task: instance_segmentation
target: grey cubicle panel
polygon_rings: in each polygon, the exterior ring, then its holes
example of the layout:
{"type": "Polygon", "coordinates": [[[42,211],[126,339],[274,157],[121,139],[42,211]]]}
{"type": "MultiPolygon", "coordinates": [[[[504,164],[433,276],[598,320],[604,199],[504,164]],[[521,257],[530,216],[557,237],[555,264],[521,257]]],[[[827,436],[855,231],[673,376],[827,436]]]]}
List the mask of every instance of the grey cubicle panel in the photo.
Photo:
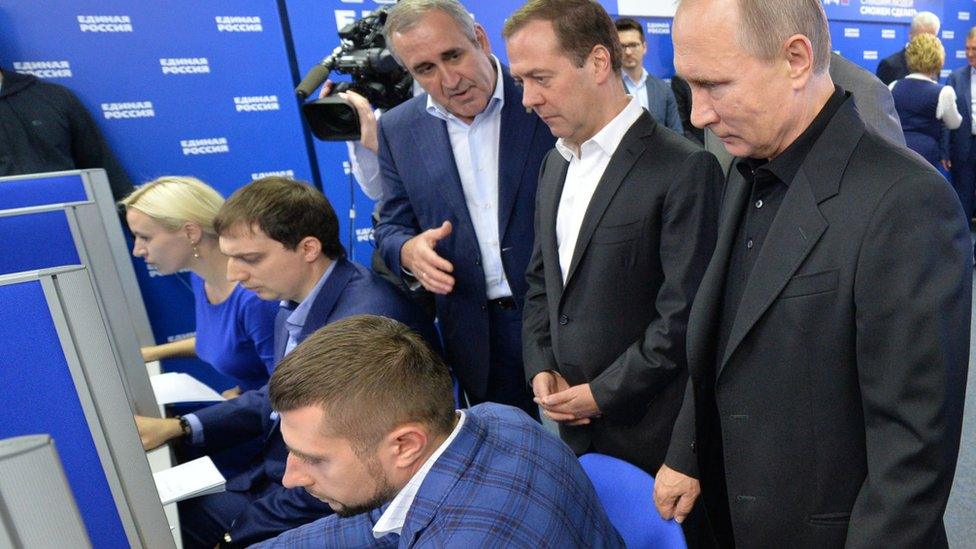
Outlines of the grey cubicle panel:
{"type": "Polygon", "coordinates": [[[53,440],[46,434],[14,437],[0,441],[0,549],[31,548],[46,549],[75,548],[82,549],[92,547],[63,469],[53,440]]]}
{"type": "MultiPolygon", "coordinates": [[[[128,294],[134,290],[128,290],[112,259],[112,246],[103,222],[99,205],[91,200],[68,203],[0,210],[0,275],[72,264],[80,264],[87,267],[95,289],[97,307],[109,326],[110,348],[116,362],[124,366],[124,388],[133,410],[141,415],[159,417],[159,410],[140,350],[141,343],[130,313],[128,294]]],[[[136,300],[141,300],[136,289],[136,300]]]]}
{"type": "Polygon", "coordinates": [[[175,548],[175,542],[164,513],[123,388],[121,369],[110,349],[108,325],[102,317],[88,271],[82,266],[71,266],[0,276],[0,399],[5,405],[4,419],[0,424],[0,439],[47,432],[56,440],[68,482],[92,544],[96,547],[128,547],[175,548]]]}
{"type": "Polygon", "coordinates": [[[122,285],[122,294],[140,345],[147,346],[156,344],[138,283],[108,179],[103,168],[0,177],[0,210],[76,202],[94,202],[97,206],[97,215],[105,228],[108,253],[107,259],[117,271],[122,285]]]}

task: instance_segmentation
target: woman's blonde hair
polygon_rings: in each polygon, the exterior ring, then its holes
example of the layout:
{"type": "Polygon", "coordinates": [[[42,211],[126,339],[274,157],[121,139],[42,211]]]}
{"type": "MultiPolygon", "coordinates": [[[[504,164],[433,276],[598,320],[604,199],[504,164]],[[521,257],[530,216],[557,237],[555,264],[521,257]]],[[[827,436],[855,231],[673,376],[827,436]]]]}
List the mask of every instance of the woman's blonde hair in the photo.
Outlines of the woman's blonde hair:
{"type": "Polygon", "coordinates": [[[216,237],[213,222],[225,199],[214,189],[199,179],[189,176],[163,176],[140,186],[119,203],[127,208],[134,208],[153,218],[172,231],[179,230],[183,224],[188,221],[198,224],[205,234],[216,237]]]}
{"type": "Polygon", "coordinates": [[[905,56],[908,69],[914,73],[921,73],[927,75],[937,75],[942,69],[945,58],[945,52],[942,43],[936,36],[929,34],[920,34],[912,38],[905,50],[905,56]]]}

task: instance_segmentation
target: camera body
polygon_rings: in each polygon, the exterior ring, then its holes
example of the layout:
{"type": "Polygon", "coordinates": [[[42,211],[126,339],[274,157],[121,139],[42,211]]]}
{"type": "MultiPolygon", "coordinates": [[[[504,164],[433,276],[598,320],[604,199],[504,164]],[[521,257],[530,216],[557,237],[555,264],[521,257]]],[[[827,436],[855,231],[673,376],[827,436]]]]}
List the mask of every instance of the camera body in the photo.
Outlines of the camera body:
{"type": "Polygon", "coordinates": [[[412,97],[412,79],[407,71],[399,65],[386,45],[383,33],[388,7],[384,7],[369,15],[347,25],[339,31],[340,45],[335,50],[310,72],[296,90],[296,94],[301,98],[307,97],[333,71],[351,76],[351,82],[343,82],[333,87],[328,97],[302,104],[302,111],[314,135],[319,139],[329,141],[343,141],[359,139],[359,118],[354,106],[335,95],[350,89],[363,96],[374,106],[381,109],[388,109],[396,106],[412,97]]]}

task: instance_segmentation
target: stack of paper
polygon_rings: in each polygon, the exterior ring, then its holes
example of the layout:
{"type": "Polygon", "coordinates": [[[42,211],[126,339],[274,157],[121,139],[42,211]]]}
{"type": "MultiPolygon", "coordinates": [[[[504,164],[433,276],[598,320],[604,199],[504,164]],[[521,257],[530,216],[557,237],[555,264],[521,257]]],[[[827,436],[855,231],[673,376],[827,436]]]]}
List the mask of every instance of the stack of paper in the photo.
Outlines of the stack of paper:
{"type": "Polygon", "coordinates": [[[208,456],[200,458],[154,474],[154,478],[160,499],[163,505],[199,496],[222,492],[224,491],[226,481],[208,456]]]}
{"type": "Polygon", "coordinates": [[[151,382],[158,405],[162,405],[181,402],[198,402],[221,401],[225,400],[220,394],[188,374],[182,373],[165,373],[152,376],[151,382]]]}

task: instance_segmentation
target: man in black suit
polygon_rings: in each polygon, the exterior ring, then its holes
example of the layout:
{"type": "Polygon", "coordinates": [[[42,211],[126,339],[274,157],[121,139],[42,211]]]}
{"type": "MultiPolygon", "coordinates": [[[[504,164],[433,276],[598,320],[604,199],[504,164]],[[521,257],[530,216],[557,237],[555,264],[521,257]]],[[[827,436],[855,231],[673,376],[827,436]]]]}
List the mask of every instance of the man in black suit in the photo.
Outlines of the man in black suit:
{"type": "Polygon", "coordinates": [[[675,66],[694,91],[692,122],[713,131],[739,160],[725,189],[716,248],[691,311],[688,332],[689,384],[665,464],[657,474],[654,498],[662,517],[682,516],[700,493],[711,525],[722,547],[946,547],[943,517],[957,457],[968,359],[972,276],[967,223],[950,186],[930,165],[866,127],[847,92],[834,85],[829,75],[830,34],[820,1],[782,0],[774,4],[726,0],[682,0],[674,18],[675,66]]]}
{"type": "MultiPolygon", "coordinates": [[[[904,48],[881,60],[875,72],[878,77],[886,86],[894,81],[905,77],[910,73],[905,56],[905,49],[904,48]]],[[[918,13],[914,16],[909,29],[909,40],[920,34],[930,34],[938,36],[940,25],[939,17],[931,12],[925,11],[918,13]]]]}
{"type": "Polygon", "coordinates": [[[528,289],[523,320],[523,353],[526,375],[545,414],[560,424],[561,437],[579,454],[592,451],[613,455],[654,473],[663,461],[686,383],[685,333],[687,314],[714,245],[721,174],[714,157],[654,120],[633,97],[629,98],[620,85],[621,48],[613,22],[598,3],[587,0],[534,0],[510,16],[504,30],[513,76],[523,84],[523,103],[541,117],[560,140],[544,161],[539,180],[533,253],[527,273],[528,289]]]}

